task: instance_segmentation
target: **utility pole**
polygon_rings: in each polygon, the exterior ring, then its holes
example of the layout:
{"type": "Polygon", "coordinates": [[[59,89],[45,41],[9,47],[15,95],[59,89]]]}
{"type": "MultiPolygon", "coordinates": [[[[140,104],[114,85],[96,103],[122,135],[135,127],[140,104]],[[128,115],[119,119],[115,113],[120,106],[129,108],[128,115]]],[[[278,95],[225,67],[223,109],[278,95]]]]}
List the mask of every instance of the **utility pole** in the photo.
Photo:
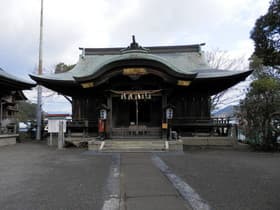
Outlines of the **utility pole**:
{"type": "MultiPolygon", "coordinates": [[[[42,118],[42,88],[39,84],[37,87],[37,125],[36,136],[36,140],[41,140],[41,136],[42,118]]],[[[41,75],[42,73],[42,67],[43,63],[42,56],[42,51],[43,33],[43,0],[41,0],[41,5],[40,22],[40,32],[39,49],[39,56],[38,71],[38,75],[41,75]]]]}

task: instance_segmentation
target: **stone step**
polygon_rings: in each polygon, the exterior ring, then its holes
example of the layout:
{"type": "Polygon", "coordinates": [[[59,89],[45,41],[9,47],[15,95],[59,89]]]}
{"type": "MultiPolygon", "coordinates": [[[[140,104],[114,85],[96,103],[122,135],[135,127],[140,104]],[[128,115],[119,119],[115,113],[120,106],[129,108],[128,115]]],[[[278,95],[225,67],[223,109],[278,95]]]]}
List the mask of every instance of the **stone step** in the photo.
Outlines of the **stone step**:
{"type": "Polygon", "coordinates": [[[141,142],[142,143],[136,142],[138,143],[134,142],[126,142],[112,143],[107,141],[106,144],[109,145],[161,145],[165,143],[163,142],[154,143],[150,142],[143,142],[145,143],[141,142]]]}
{"type": "Polygon", "coordinates": [[[137,146],[138,147],[148,147],[146,146],[153,147],[164,146],[164,143],[158,144],[138,144],[140,143],[135,144],[131,143],[130,145],[129,143],[111,144],[106,142],[106,144],[105,142],[106,147],[121,147],[125,146],[129,147],[129,146],[133,147],[137,146]]]}
{"type": "Polygon", "coordinates": [[[155,141],[138,141],[132,140],[134,141],[107,141],[106,140],[105,145],[102,151],[104,152],[108,151],[119,151],[123,152],[127,151],[127,152],[146,151],[163,151],[165,148],[165,143],[166,142],[157,140],[155,141]]]}

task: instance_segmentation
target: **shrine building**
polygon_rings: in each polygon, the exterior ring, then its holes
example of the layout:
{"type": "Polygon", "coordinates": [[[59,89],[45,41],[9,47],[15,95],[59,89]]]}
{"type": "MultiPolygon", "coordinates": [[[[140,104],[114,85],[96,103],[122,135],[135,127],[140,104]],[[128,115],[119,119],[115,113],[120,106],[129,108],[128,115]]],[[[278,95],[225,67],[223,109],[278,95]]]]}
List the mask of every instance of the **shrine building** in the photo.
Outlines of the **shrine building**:
{"type": "Polygon", "coordinates": [[[127,138],[146,138],[161,139],[166,138],[171,130],[180,136],[194,136],[198,133],[207,133],[211,135],[223,135],[220,129],[228,128],[228,121],[219,122],[210,116],[210,97],[225,90],[245,79],[252,71],[233,71],[212,69],[206,62],[201,49],[202,44],[174,46],[163,46],[141,47],[134,39],[127,48],[80,48],[81,52],[79,60],[73,69],[67,72],[47,75],[31,75],[31,78],[39,84],[66,96],[71,97],[72,109],[72,121],[68,125],[68,129],[72,132],[82,132],[87,136],[98,136],[98,126],[99,118],[103,119],[106,138],[112,139],[127,138]]]}
{"type": "Polygon", "coordinates": [[[16,114],[19,110],[18,102],[21,101],[27,100],[22,90],[29,90],[37,85],[36,84],[27,80],[19,78],[14,75],[12,75],[0,68],[0,147],[3,146],[15,144],[16,140],[19,136],[18,131],[18,121],[16,117],[16,114]]]}

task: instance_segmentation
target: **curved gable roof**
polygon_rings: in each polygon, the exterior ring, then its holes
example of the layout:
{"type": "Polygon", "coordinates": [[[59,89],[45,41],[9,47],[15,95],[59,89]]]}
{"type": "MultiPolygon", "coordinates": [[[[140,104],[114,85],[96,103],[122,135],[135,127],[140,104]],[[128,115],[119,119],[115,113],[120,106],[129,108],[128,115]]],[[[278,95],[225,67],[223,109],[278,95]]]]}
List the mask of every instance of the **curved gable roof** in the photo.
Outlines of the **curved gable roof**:
{"type": "Polygon", "coordinates": [[[19,90],[30,89],[36,85],[34,82],[28,81],[24,79],[22,79],[8,73],[1,68],[0,69],[0,83],[1,87],[6,88],[13,90],[19,90]]]}
{"type": "Polygon", "coordinates": [[[166,76],[170,76],[175,79],[192,80],[199,82],[200,81],[220,79],[223,80],[229,80],[234,77],[238,77],[235,82],[236,83],[246,78],[252,71],[234,71],[211,69],[206,62],[202,53],[200,50],[200,45],[165,46],[163,47],[148,47],[142,48],[136,43],[132,43],[127,49],[119,48],[79,48],[82,50],[82,54],[79,60],[73,69],[67,72],[57,74],[43,75],[29,75],[37,82],[53,89],[58,89],[63,86],[79,86],[79,83],[97,79],[108,72],[111,76],[117,74],[119,70],[113,71],[117,68],[119,69],[129,67],[150,67],[166,76]]]}
{"type": "Polygon", "coordinates": [[[86,57],[85,59],[92,60],[92,65],[87,65],[88,68],[81,69],[75,70],[85,75],[83,76],[74,76],[74,78],[78,80],[82,80],[93,79],[101,75],[107,71],[113,68],[125,66],[145,66],[159,68],[163,71],[174,76],[181,77],[188,77],[192,78],[195,77],[196,73],[191,71],[186,72],[178,66],[179,63],[174,62],[170,62],[169,60],[159,56],[151,54],[145,53],[134,52],[132,53],[127,53],[119,55],[112,56],[103,62],[95,64],[94,60],[97,60],[96,57],[90,58],[86,57]]]}
{"type": "Polygon", "coordinates": [[[204,61],[203,56],[198,52],[169,52],[155,51],[156,54],[151,53],[133,52],[121,54],[121,53],[110,52],[110,54],[99,52],[99,54],[92,54],[81,56],[78,62],[74,68],[68,72],[61,73],[57,74],[44,75],[40,76],[36,75],[31,75],[33,79],[38,78],[52,80],[62,81],[67,82],[74,82],[76,78],[78,81],[80,77],[81,78],[89,78],[97,76],[104,73],[105,69],[112,64],[121,63],[127,61],[148,61],[156,66],[158,64],[166,69],[169,74],[180,77],[193,77],[197,74],[195,69],[210,69],[204,61]]]}

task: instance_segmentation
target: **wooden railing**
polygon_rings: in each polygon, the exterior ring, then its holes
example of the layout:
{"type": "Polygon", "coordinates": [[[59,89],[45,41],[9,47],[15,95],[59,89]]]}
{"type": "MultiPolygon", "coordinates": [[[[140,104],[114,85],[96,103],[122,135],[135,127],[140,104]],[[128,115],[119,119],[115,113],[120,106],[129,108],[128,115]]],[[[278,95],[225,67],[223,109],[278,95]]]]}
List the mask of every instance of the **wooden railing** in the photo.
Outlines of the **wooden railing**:
{"type": "MultiPolygon", "coordinates": [[[[190,133],[190,135],[208,135],[227,136],[229,133],[229,129],[231,126],[230,122],[230,118],[205,118],[183,117],[177,117],[167,122],[174,130],[178,131],[179,135],[183,135],[185,131],[185,133],[190,133]]],[[[161,127],[151,127],[143,125],[138,125],[140,126],[118,127],[112,128],[112,136],[117,138],[120,137],[125,137],[129,138],[134,137],[148,137],[146,138],[153,137],[159,137],[162,135],[162,131],[161,127]]],[[[94,129],[97,134],[97,128],[98,124],[97,121],[80,120],[71,121],[67,122],[68,135],[71,135],[72,132],[80,133],[84,136],[88,136],[90,129],[94,129]]]]}
{"type": "Polygon", "coordinates": [[[153,138],[157,138],[161,137],[161,128],[159,127],[148,127],[144,125],[138,125],[140,126],[133,125],[135,126],[112,128],[112,136],[115,138],[153,138]]]}
{"type": "Polygon", "coordinates": [[[80,120],[74,120],[72,121],[67,121],[67,127],[70,128],[82,128],[93,127],[97,127],[97,121],[80,120]]]}
{"type": "Polygon", "coordinates": [[[229,129],[231,126],[230,122],[230,118],[202,118],[182,117],[178,117],[171,120],[169,120],[169,124],[174,128],[186,133],[189,132],[189,135],[195,136],[196,135],[208,135],[227,136],[229,133],[229,129]]]}
{"type": "Polygon", "coordinates": [[[177,117],[168,121],[173,125],[190,126],[227,126],[231,125],[230,124],[230,118],[203,118],[185,117],[177,117]]]}
{"type": "Polygon", "coordinates": [[[98,124],[97,121],[79,120],[75,120],[71,121],[67,121],[67,136],[78,135],[78,134],[83,137],[91,136],[90,135],[90,133],[94,133],[94,135],[97,135],[97,128],[98,124]]]}

